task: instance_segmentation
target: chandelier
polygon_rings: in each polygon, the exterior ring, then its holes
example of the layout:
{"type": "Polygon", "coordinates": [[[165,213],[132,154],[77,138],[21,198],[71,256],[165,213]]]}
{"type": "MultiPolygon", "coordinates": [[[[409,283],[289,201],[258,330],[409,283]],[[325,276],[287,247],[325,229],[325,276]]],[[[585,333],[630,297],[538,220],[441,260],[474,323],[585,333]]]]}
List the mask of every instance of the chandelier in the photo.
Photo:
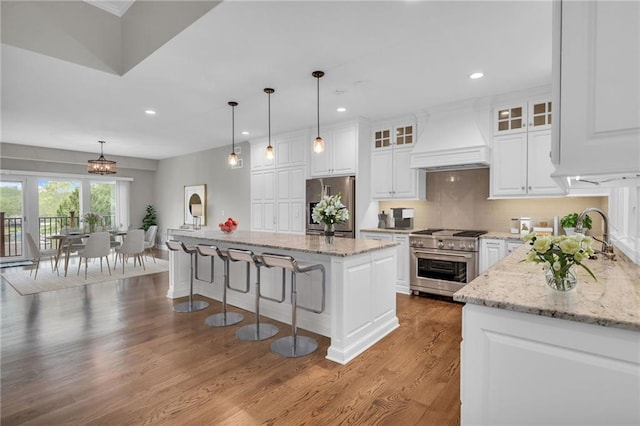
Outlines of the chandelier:
{"type": "Polygon", "coordinates": [[[96,160],[88,160],[87,168],[87,172],[91,174],[107,175],[108,174],[117,174],[117,163],[106,159],[103,154],[103,144],[107,143],[104,141],[98,141],[101,145],[101,152],[100,157],[96,160]]]}

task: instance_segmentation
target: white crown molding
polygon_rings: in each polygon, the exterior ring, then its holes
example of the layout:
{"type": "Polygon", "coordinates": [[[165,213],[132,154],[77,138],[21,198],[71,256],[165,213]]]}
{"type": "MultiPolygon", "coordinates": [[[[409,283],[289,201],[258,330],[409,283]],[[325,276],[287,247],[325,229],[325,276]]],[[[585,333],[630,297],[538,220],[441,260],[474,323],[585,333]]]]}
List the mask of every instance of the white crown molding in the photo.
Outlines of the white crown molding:
{"type": "Polygon", "coordinates": [[[121,18],[126,12],[135,0],[82,0],[89,4],[117,16],[121,18]]]}

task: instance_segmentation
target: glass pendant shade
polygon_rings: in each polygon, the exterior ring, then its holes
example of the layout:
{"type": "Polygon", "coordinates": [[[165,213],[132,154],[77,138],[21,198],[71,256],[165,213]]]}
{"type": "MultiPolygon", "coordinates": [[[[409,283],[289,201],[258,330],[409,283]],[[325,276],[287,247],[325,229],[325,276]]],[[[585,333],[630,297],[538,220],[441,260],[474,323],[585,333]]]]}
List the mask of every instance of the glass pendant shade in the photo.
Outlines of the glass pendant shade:
{"type": "Polygon", "coordinates": [[[314,153],[322,153],[324,150],[324,140],[319,136],[317,137],[316,137],[313,143],[313,149],[314,153]]]}
{"type": "Polygon", "coordinates": [[[103,141],[98,141],[101,145],[101,153],[100,157],[96,160],[88,160],[87,167],[87,172],[91,174],[105,175],[110,174],[117,174],[117,163],[106,159],[103,154],[103,144],[107,142],[103,141]]]}
{"type": "Polygon", "coordinates": [[[268,145],[265,150],[265,154],[266,158],[270,160],[274,159],[275,153],[275,151],[272,145],[268,145]]]}
{"type": "Polygon", "coordinates": [[[234,152],[233,152],[229,154],[228,159],[228,164],[231,166],[236,166],[238,162],[238,158],[236,153],[234,152]]]}

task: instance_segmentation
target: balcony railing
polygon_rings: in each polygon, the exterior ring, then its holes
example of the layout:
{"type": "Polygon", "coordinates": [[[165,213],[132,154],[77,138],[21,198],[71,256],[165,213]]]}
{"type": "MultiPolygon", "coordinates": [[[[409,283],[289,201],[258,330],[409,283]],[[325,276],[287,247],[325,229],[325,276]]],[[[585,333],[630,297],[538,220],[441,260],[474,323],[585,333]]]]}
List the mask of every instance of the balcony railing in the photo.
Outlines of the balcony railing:
{"type": "MultiPolygon", "coordinates": [[[[5,217],[5,212],[0,212],[0,253],[0,257],[18,257],[23,255],[22,235],[23,229],[23,221],[21,217],[5,217]]],[[[60,234],[61,230],[71,225],[71,216],[48,216],[46,217],[39,217],[38,230],[39,230],[38,239],[40,249],[44,249],[55,248],[55,241],[48,238],[53,235],[60,234]]],[[[115,215],[103,215],[102,227],[112,228],[115,221],[115,215]]],[[[79,226],[79,219],[75,218],[75,226],[79,226]]]]}

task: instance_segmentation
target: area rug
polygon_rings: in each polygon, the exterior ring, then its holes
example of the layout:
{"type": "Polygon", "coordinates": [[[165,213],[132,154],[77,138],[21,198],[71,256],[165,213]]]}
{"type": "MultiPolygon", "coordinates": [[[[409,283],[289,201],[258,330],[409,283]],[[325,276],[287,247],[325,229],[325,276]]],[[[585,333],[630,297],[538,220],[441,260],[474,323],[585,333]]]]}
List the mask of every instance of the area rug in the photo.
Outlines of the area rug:
{"type": "Polygon", "coordinates": [[[1,276],[21,295],[28,295],[80,286],[84,285],[110,281],[168,271],[170,266],[167,260],[157,259],[155,264],[152,259],[145,261],[145,270],[137,264],[134,269],[132,259],[126,264],[124,275],[122,271],[122,265],[119,261],[116,268],[111,267],[111,275],[109,275],[106,264],[103,265],[103,272],[100,271],[100,263],[97,261],[89,263],[87,279],[84,278],[84,263],[80,269],[81,274],[77,275],[78,268],[77,259],[73,259],[66,278],[62,268],[59,275],[52,271],[48,261],[42,261],[36,280],[30,273],[30,268],[6,268],[1,271],[1,276]]]}
{"type": "Polygon", "coordinates": [[[32,261],[28,260],[26,261],[20,261],[6,262],[0,263],[0,268],[7,268],[23,266],[27,266],[32,265],[32,261]]]}

